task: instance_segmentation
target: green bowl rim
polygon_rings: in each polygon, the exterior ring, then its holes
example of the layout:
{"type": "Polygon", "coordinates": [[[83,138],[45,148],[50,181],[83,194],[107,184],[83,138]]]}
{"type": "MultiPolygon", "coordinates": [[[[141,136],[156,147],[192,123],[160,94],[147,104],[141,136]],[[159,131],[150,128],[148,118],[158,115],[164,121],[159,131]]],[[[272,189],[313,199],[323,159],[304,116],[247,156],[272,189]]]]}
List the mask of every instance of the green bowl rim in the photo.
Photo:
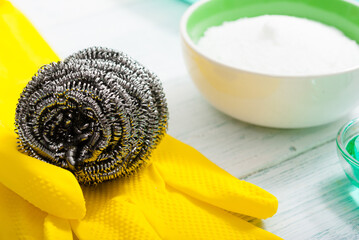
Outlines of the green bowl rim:
{"type": "MultiPolygon", "coordinates": [[[[227,65],[207,56],[200,51],[197,46],[192,40],[187,32],[187,22],[190,17],[198,8],[204,4],[214,0],[201,0],[196,2],[189,7],[182,16],[180,22],[180,32],[182,40],[186,44],[192,49],[200,56],[213,64],[218,65],[222,67],[227,68],[233,71],[238,71],[250,74],[254,74],[256,75],[276,78],[295,79],[303,79],[325,77],[339,75],[348,73],[356,71],[359,71],[359,63],[358,66],[346,69],[336,72],[320,74],[299,75],[290,75],[272,74],[257,72],[236,67],[227,65]]],[[[359,1],[347,0],[341,0],[349,3],[359,8],[359,1]]]]}

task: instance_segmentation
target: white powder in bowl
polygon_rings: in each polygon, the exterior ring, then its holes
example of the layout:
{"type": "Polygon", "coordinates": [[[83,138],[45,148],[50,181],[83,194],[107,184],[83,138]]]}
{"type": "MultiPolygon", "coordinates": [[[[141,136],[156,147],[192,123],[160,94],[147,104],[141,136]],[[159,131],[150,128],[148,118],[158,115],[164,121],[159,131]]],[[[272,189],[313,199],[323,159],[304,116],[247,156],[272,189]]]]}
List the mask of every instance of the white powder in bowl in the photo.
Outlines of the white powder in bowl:
{"type": "Polygon", "coordinates": [[[309,75],[331,73],[350,69],[359,66],[359,47],[356,42],[348,38],[340,31],[333,27],[328,26],[318,22],[302,18],[279,15],[265,15],[263,16],[248,18],[244,18],[231,22],[226,22],[219,26],[209,28],[198,42],[198,47],[203,54],[222,63],[245,70],[268,74],[281,75],[309,75]]]}

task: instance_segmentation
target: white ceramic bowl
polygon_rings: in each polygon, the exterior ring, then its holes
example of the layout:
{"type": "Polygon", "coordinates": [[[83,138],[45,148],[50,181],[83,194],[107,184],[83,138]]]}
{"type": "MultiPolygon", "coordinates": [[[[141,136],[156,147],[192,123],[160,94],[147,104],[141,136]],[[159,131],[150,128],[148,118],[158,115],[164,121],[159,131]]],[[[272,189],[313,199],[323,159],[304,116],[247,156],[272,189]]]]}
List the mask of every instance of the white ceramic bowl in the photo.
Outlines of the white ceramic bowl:
{"type": "Polygon", "coordinates": [[[231,116],[246,122],[264,126],[280,128],[300,128],[321,125],[337,120],[351,111],[359,102],[359,62],[358,67],[335,73],[323,75],[299,76],[278,76],[262,74],[228,66],[208,57],[200,52],[196,43],[208,27],[219,25],[226,21],[232,21],[242,17],[250,17],[268,14],[278,14],[309,18],[336,27],[342,31],[349,37],[359,42],[359,4],[338,0],[315,1],[307,0],[220,0],[203,0],[191,6],[182,17],[181,24],[181,36],[185,61],[189,72],[194,82],[202,94],[214,107],[231,116]]]}

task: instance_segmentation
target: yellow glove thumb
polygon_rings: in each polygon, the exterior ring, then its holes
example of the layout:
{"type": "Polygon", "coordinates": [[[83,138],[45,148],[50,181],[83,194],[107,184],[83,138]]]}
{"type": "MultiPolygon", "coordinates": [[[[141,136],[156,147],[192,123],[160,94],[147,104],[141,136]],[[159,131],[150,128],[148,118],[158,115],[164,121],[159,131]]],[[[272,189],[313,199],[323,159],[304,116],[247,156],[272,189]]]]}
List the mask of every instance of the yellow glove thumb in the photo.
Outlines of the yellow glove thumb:
{"type": "Polygon", "coordinates": [[[16,148],[16,138],[15,134],[5,130],[4,128],[0,128],[0,142],[2,143],[0,147],[0,182],[23,198],[42,210],[56,216],[67,219],[80,219],[84,217],[86,212],[85,203],[82,191],[76,179],[71,172],[28,156],[19,152],[16,148]]]}

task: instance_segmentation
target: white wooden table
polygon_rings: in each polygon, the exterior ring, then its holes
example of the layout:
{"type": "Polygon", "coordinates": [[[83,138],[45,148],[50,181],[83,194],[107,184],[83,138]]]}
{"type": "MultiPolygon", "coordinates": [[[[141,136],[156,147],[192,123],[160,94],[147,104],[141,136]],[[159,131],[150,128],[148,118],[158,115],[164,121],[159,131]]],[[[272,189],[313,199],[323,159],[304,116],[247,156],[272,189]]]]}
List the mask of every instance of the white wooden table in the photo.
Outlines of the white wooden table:
{"type": "Polygon", "coordinates": [[[258,127],[235,120],[221,113],[208,104],[194,86],[185,68],[181,50],[179,31],[179,20],[188,5],[178,0],[69,0],[56,1],[35,0],[13,0],[14,5],[24,12],[58,54],[62,57],[89,46],[104,46],[124,51],[155,72],[162,79],[168,101],[170,111],[169,134],[195,147],[211,160],[235,176],[253,183],[273,193],[279,200],[279,209],[275,216],[261,222],[255,219],[254,223],[286,239],[359,239],[359,191],[350,185],[340,165],[336,154],[335,143],[336,134],[342,124],[352,118],[359,115],[359,109],[354,110],[350,116],[329,125],[315,128],[292,130],[281,130],[258,127]]]}

